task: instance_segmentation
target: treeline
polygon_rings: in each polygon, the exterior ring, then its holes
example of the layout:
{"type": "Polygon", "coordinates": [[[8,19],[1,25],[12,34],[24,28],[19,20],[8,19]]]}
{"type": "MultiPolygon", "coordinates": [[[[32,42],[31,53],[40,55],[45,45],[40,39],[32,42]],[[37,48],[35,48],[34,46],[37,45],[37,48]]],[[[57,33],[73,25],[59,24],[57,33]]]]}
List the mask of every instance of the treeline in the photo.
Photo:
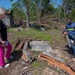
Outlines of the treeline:
{"type": "Polygon", "coordinates": [[[62,0],[62,2],[60,8],[60,18],[67,18],[65,19],[69,18],[72,18],[75,22],[75,0],[62,0]]]}
{"type": "Polygon", "coordinates": [[[28,25],[29,25],[29,21],[32,20],[37,20],[41,18],[42,17],[48,15],[46,16],[51,16],[55,18],[59,18],[60,20],[64,19],[66,22],[67,18],[71,17],[75,22],[75,16],[74,18],[75,14],[75,0],[60,0],[60,5],[59,3],[58,7],[55,8],[55,5],[58,3],[54,3],[55,1],[56,0],[9,0],[11,1],[15,1],[12,5],[12,9],[13,13],[12,11],[14,19],[18,18],[26,20],[25,19],[28,21],[27,24],[28,25]],[[53,3],[51,2],[53,1],[53,3]]]}
{"type": "MultiPolygon", "coordinates": [[[[13,3],[12,7],[14,19],[15,18],[17,17],[18,18],[24,18],[22,19],[28,18],[30,20],[35,20],[42,17],[47,14],[48,15],[53,14],[55,9],[53,5],[49,2],[51,2],[51,0],[17,0],[17,1],[13,3]]],[[[14,0],[10,0],[12,1],[14,0]]]]}

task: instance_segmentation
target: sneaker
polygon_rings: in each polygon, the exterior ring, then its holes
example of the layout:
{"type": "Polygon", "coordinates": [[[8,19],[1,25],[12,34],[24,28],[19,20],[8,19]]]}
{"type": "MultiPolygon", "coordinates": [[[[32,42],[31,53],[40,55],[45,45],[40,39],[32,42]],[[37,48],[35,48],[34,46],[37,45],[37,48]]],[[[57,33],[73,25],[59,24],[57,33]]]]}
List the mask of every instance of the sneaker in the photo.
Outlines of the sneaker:
{"type": "Polygon", "coordinates": [[[0,70],[2,68],[7,68],[11,65],[9,63],[7,64],[4,65],[6,66],[0,66],[0,70]]]}
{"type": "Polygon", "coordinates": [[[4,68],[8,68],[10,65],[8,62],[4,67],[4,68]]]}

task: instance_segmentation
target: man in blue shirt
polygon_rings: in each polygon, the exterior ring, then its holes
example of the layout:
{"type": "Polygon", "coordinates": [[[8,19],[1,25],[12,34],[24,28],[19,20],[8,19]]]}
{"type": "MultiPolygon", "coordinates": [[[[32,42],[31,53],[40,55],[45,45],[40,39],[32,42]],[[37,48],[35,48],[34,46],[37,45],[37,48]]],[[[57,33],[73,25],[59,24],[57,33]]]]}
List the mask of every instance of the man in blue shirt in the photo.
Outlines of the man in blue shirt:
{"type": "Polygon", "coordinates": [[[75,56],[75,22],[72,22],[72,19],[70,18],[69,17],[68,22],[66,25],[66,31],[64,31],[64,34],[67,36],[68,42],[70,44],[69,48],[70,47],[73,49],[74,53],[75,56]],[[71,39],[74,43],[73,45],[71,41],[71,39]]]}

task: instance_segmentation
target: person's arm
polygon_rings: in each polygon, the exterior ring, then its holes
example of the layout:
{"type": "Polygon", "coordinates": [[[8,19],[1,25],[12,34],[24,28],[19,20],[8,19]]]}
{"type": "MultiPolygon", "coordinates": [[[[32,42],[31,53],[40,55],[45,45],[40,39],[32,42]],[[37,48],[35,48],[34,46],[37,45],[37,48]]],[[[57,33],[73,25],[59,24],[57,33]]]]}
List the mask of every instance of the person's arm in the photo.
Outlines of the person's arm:
{"type": "Polygon", "coordinates": [[[66,24],[66,28],[65,26],[66,30],[64,31],[64,35],[68,34],[67,30],[68,29],[66,24]]]}
{"type": "Polygon", "coordinates": [[[69,33],[65,32],[64,31],[64,35],[67,35],[69,33]]]}
{"type": "Polygon", "coordinates": [[[3,41],[0,37],[0,44],[5,45],[6,41],[3,41]]]}
{"type": "Polygon", "coordinates": [[[0,20],[0,44],[4,45],[6,41],[7,37],[4,41],[3,38],[1,38],[6,36],[6,34],[4,33],[5,36],[3,36],[3,35],[2,31],[3,33],[5,28],[2,20],[0,20]]]}

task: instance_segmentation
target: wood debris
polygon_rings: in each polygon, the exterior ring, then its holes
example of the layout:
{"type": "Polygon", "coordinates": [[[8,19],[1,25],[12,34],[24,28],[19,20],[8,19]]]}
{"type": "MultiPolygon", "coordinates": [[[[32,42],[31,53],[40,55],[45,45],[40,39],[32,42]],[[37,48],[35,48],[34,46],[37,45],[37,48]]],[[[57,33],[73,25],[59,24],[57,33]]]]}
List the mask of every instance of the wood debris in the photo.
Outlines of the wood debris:
{"type": "Polygon", "coordinates": [[[21,50],[22,50],[22,57],[21,58],[27,62],[31,63],[34,59],[33,60],[34,56],[33,58],[30,53],[29,53],[27,49],[28,49],[28,47],[30,40],[28,38],[27,40],[23,38],[18,38],[15,42],[13,46],[13,50],[18,50],[16,51],[21,50]]]}
{"type": "Polygon", "coordinates": [[[25,39],[20,39],[20,41],[18,45],[15,49],[16,50],[21,50],[25,42],[25,39]]]}
{"type": "Polygon", "coordinates": [[[60,62],[60,61],[53,58],[45,54],[41,53],[38,58],[39,58],[43,60],[47,61],[48,64],[56,67],[66,72],[71,75],[75,75],[75,72],[66,64],[62,62],[60,62]]]}
{"type": "Polygon", "coordinates": [[[20,42],[20,38],[19,38],[16,40],[15,41],[12,47],[12,50],[16,50],[15,49],[18,45],[20,42]]]}
{"type": "Polygon", "coordinates": [[[74,71],[75,71],[75,61],[71,60],[67,62],[68,66],[74,71]]]}

